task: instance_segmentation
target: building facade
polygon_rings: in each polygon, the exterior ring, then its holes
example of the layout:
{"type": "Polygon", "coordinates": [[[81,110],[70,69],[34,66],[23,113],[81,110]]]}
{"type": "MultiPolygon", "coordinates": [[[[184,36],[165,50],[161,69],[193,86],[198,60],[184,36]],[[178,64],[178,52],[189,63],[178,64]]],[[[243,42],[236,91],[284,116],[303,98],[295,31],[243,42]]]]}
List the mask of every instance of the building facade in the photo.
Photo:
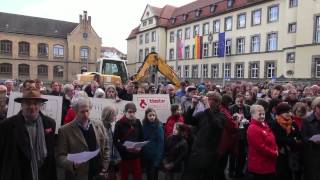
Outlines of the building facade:
{"type": "Polygon", "coordinates": [[[259,81],[268,79],[279,80],[312,80],[317,81],[320,77],[320,0],[198,0],[180,7],[166,6],[162,8],[158,8],[148,5],[141,19],[141,25],[133,30],[127,39],[128,43],[128,62],[131,66],[130,70],[136,71],[145,55],[153,49],[160,54],[182,79],[190,79],[196,81],[210,79],[220,81],[224,78],[228,80],[240,80],[249,79],[253,81],[259,81]],[[202,37],[202,59],[194,59],[195,40],[197,36],[202,37]],[[225,57],[218,56],[219,36],[221,32],[225,32],[225,57]],[[150,26],[149,22],[153,15],[155,26],[150,26]],[[156,41],[152,42],[152,32],[156,32],[156,41]],[[161,13],[167,11],[166,17],[161,13]],[[147,13],[151,17],[147,18],[147,13]]]}
{"type": "Polygon", "coordinates": [[[74,80],[81,71],[94,71],[96,59],[99,58],[102,41],[91,25],[91,18],[85,10],[79,17],[79,23],[75,23],[34,17],[4,13],[0,13],[0,79],[12,79],[21,80],[38,78],[46,82],[54,80],[64,81],[65,82],[74,80]]]}

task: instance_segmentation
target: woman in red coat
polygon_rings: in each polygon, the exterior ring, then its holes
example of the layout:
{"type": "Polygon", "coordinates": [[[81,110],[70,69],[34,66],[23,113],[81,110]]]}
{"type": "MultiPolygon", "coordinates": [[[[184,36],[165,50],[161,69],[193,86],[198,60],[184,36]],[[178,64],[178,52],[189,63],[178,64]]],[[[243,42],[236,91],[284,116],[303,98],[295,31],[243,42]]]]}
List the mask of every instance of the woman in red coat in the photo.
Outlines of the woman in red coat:
{"type": "Polygon", "coordinates": [[[265,113],[264,108],[260,105],[252,105],[250,110],[251,116],[251,122],[247,132],[248,148],[248,170],[252,175],[254,180],[272,180],[276,171],[276,165],[278,153],[278,150],[275,138],[271,130],[265,122],[265,113]]]}
{"type": "Polygon", "coordinates": [[[171,113],[172,113],[170,117],[168,118],[166,123],[165,124],[165,136],[166,138],[172,135],[173,133],[173,128],[175,123],[179,122],[184,123],[184,119],[182,115],[181,114],[181,109],[180,105],[176,104],[172,104],[174,105],[171,105],[171,113]]]}

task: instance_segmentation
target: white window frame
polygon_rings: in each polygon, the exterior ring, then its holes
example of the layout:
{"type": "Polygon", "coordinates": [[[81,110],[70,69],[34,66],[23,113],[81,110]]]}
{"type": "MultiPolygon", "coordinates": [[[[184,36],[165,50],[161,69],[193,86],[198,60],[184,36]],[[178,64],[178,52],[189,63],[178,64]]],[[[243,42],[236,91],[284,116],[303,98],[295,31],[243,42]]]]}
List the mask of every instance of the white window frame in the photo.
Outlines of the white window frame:
{"type": "Polygon", "coordinates": [[[237,20],[237,28],[239,29],[247,27],[246,26],[246,13],[242,13],[238,15],[237,20]],[[243,18],[245,19],[242,19],[243,18]]]}
{"type": "Polygon", "coordinates": [[[204,23],[203,26],[203,35],[208,35],[209,33],[209,23],[207,22],[208,23],[204,23]]]}
{"type": "Polygon", "coordinates": [[[143,34],[142,34],[140,35],[139,36],[139,44],[143,44],[143,34]]]}
{"type": "Polygon", "coordinates": [[[192,69],[191,76],[193,78],[199,78],[199,70],[198,72],[199,66],[197,65],[192,65],[192,69]]]}
{"type": "Polygon", "coordinates": [[[260,35],[255,35],[251,37],[251,52],[254,53],[260,52],[260,35]]]}
{"type": "Polygon", "coordinates": [[[291,23],[289,23],[288,26],[288,33],[296,33],[297,27],[297,23],[295,22],[291,23]]]}
{"type": "Polygon", "coordinates": [[[203,73],[202,74],[203,78],[208,78],[208,64],[203,64],[202,68],[203,66],[203,73]]]}
{"type": "Polygon", "coordinates": [[[146,33],[145,36],[145,44],[149,43],[149,33],[146,33]]]}
{"type": "Polygon", "coordinates": [[[217,64],[212,64],[211,67],[211,78],[218,78],[219,76],[219,65],[217,64]]]}
{"type": "Polygon", "coordinates": [[[213,23],[213,33],[219,33],[220,31],[220,20],[214,20],[213,23]]]}
{"type": "Polygon", "coordinates": [[[208,57],[209,55],[209,44],[207,43],[203,43],[203,57],[208,57]]]}
{"type": "Polygon", "coordinates": [[[223,64],[224,68],[223,67],[224,71],[224,74],[223,74],[225,78],[231,78],[231,64],[223,64]]]}
{"type": "Polygon", "coordinates": [[[185,59],[190,59],[190,46],[188,45],[189,46],[185,46],[185,52],[184,50],[185,59]]]}
{"type": "Polygon", "coordinates": [[[212,46],[213,48],[212,47],[213,53],[212,51],[212,56],[218,56],[218,48],[219,42],[213,42],[212,46]]]}
{"type": "Polygon", "coordinates": [[[252,11],[252,26],[260,25],[261,24],[261,20],[262,10],[261,9],[257,9],[257,10],[252,11]]]}
{"type": "Polygon", "coordinates": [[[156,42],[156,31],[153,31],[152,34],[152,39],[151,37],[152,42],[156,42]]]}
{"type": "Polygon", "coordinates": [[[189,78],[189,65],[184,65],[184,76],[182,77],[186,78],[189,78]]]}
{"type": "Polygon", "coordinates": [[[241,54],[245,53],[245,38],[243,37],[239,38],[237,38],[237,54],[241,54]]]}
{"type": "Polygon", "coordinates": [[[169,50],[169,60],[173,60],[174,58],[174,49],[172,48],[170,49],[169,50]]]}
{"type": "Polygon", "coordinates": [[[268,8],[268,21],[269,23],[278,21],[279,17],[279,5],[273,5],[269,7],[268,8]]]}
{"type": "Polygon", "coordinates": [[[315,19],[315,29],[314,27],[315,31],[315,43],[320,43],[320,16],[316,16],[315,19]]]}
{"type": "Polygon", "coordinates": [[[185,29],[185,39],[190,39],[190,35],[191,29],[192,28],[188,27],[186,28],[185,29]]]}
{"type": "Polygon", "coordinates": [[[266,71],[267,78],[273,78],[276,74],[275,69],[276,71],[275,63],[274,62],[270,62],[266,64],[267,68],[266,69],[267,73],[266,71]]]}
{"type": "Polygon", "coordinates": [[[228,16],[230,17],[226,17],[225,20],[225,31],[232,31],[232,16],[228,16]]]}
{"type": "Polygon", "coordinates": [[[295,7],[299,6],[298,5],[298,0],[289,0],[289,6],[290,8],[295,7]]]}
{"type": "Polygon", "coordinates": [[[60,45],[54,45],[53,48],[53,56],[56,57],[64,57],[64,46],[60,45]]]}
{"type": "Polygon", "coordinates": [[[244,64],[236,64],[236,78],[244,78],[244,64]]]}
{"type": "Polygon", "coordinates": [[[170,43],[173,43],[174,42],[174,38],[175,34],[174,36],[175,32],[173,31],[171,32],[170,33],[170,38],[169,36],[170,43]]]}
{"type": "Polygon", "coordinates": [[[259,78],[259,67],[258,63],[251,63],[250,66],[250,78],[259,78]]]}
{"type": "Polygon", "coordinates": [[[193,32],[193,36],[196,37],[198,35],[200,35],[200,26],[198,25],[194,25],[193,29],[194,27],[193,32]]]}
{"type": "Polygon", "coordinates": [[[278,48],[278,33],[274,32],[272,33],[268,33],[267,38],[267,51],[276,51],[278,48]]]}
{"type": "Polygon", "coordinates": [[[226,43],[225,48],[225,55],[231,55],[232,53],[232,40],[231,39],[227,39],[225,43],[226,43]]]}

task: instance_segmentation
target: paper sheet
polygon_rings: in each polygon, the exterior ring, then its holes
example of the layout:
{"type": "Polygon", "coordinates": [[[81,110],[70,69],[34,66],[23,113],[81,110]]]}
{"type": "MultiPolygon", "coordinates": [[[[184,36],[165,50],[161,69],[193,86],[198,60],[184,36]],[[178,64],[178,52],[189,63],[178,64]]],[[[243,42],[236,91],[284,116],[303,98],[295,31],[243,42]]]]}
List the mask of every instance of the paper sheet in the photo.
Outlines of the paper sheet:
{"type": "Polygon", "coordinates": [[[85,151],[80,153],[70,154],[67,155],[67,159],[70,161],[77,163],[83,163],[88,161],[94,157],[97,156],[100,150],[98,149],[95,151],[85,151]]]}
{"type": "Polygon", "coordinates": [[[140,149],[148,143],[150,142],[148,141],[139,142],[125,141],[123,145],[127,148],[130,149],[140,149]]]}
{"type": "Polygon", "coordinates": [[[317,135],[313,135],[309,140],[315,142],[320,142],[320,134],[315,134],[317,135]]]}

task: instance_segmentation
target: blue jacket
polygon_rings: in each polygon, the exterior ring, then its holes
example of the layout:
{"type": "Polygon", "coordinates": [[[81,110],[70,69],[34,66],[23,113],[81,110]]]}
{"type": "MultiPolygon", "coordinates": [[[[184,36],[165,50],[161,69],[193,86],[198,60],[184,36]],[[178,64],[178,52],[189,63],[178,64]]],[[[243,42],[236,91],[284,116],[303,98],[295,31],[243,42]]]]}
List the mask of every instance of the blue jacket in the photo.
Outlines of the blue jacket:
{"type": "Polygon", "coordinates": [[[155,167],[159,167],[161,163],[163,155],[164,145],[164,133],[163,128],[161,124],[147,122],[143,124],[144,140],[147,141],[149,141],[149,143],[143,147],[143,157],[148,160],[152,161],[153,166],[155,167]]]}

